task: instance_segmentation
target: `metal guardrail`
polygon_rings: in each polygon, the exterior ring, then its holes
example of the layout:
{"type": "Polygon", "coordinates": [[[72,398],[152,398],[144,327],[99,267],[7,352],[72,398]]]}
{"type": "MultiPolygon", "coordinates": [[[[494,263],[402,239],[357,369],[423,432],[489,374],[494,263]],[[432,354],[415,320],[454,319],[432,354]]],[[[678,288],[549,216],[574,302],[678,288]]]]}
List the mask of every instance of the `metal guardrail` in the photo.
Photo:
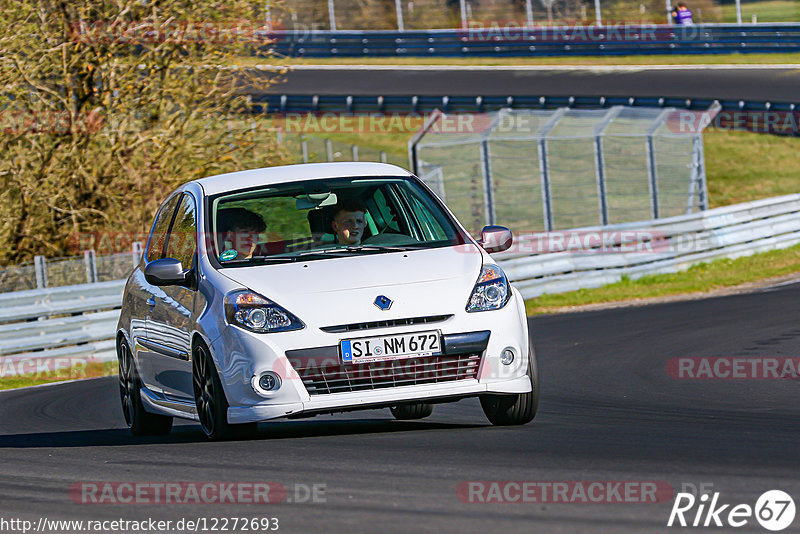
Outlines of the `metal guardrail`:
{"type": "MultiPolygon", "coordinates": [[[[635,278],[649,274],[677,272],[697,263],[722,258],[733,258],[790,246],[800,243],[800,193],[709,210],[701,213],[642,222],[583,228],[565,232],[519,236],[512,250],[496,256],[509,278],[527,299],[546,293],[555,293],[600,286],[618,281],[624,276],[635,278]],[[540,247],[542,235],[550,246],[547,253],[530,253],[540,247]],[[604,235],[605,250],[598,247],[598,240],[584,238],[593,234],[604,235]],[[571,243],[570,236],[579,236],[576,247],[571,243]]],[[[0,377],[16,374],[19,362],[44,361],[69,363],[76,360],[111,361],[115,359],[115,326],[119,316],[125,279],[112,281],[0,294],[0,377]]]]}
{"type": "MultiPolygon", "coordinates": [[[[739,112],[793,114],[800,112],[800,103],[744,100],[724,100],[700,98],[686,98],[578,96],[499,96],[403,95],[399,96],[279,94],[253,96],[254,112],[274,114],[301,113],[350,113],[355,114],[390,113],[429,114],[438,109],[445,113],[480,113],[497,111],[503,108],[520,109],[552,109],[564,107],[575,109],[590,109],[611,108],[615,106],[678,108],[692,110],[705,110],[718,101],[722,113],[719,126],[754,131],[760,133],[765,133],[763,117],[760,121],[752,122],[734,117],[725,117],[725,113],[739,112]]],[[[792,120],[788,122],[790,131],[771,131],[771,133],[789,133],[800,136],[798,121],[792,120]]]]}
{"type": "Polygon", "coordinates": [[[511,251],[496,256],[509,278],[527,299],[546,293],[556,293],[600,286],[620,281],[624,275],[634,279],[645,275],[678,272],[698,263],[724,258],[733,258],[790,246],[800,243],[800,193],[708,210],[700,213],[660,219],[655,221],[582,228],[559,233],[523,236],[511,251]],[[540,252],[543,246],[547,252],[531,255],[530,251],[540,252]],[[549,253],[554,248],[561,251],[549,253]]]}
{"type": "Polygon", "coordinates": [[[263,38],[273,40],[271,45],[263,47],[264,51],[286,56],[327,57],[393,57],[547,56],[592,55],[696,54],[795,52],[800,50],[800,23],[784,23],[780,24],[712,24],[681,26],[659,25],[549,26],[499,28],[491,26],[449,30],[364,31],[276,31],[264,34],[263,38]]]}
{"type": "Polygon", "coordinates": [[[71,367],[79,363],[112,361],[116,358],[115,341],[115,327],[119,316],[125,280],[112,281],[14,292],[0,294],[0,376],[10,376],[29,373],[53,372],[57,368],[71,367]]]}

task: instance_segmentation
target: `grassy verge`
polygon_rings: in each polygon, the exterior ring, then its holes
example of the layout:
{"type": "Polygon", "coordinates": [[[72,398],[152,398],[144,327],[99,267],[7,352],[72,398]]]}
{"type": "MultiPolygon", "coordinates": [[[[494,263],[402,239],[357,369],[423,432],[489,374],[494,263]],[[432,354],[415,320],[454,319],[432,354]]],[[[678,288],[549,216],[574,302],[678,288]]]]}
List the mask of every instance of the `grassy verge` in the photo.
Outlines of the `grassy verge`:
{"type": "Polygon", "coordinates": [[[283,66],[298,65],[454,65],[465,66],[508,66],[571,65],[592,66],[615,65],[696,65],[737,64],[741,65],[758,64],[785,64],[800,63],[800,53],[736,54],[712,55],[666,55],[618,56],[584,56],[550,57],[531,56],[519,57],[500,57],[438,58],[434,57],[328,58],[267,58],[245,57],[239,59],[238,64],[244,66],[262,65],[266,64],[283,66]]]}
{"type": "Polygon", "coordinates": [[[716,131],[704,133],[704,145],[710,206],[711,208],[776,196],[800,192],[800,158],[796,157],[800,150],[800,138],[792,137],[783,137],[756,133],[716,131]]]}
{"type": "MultiPolygon", "coordinates": [[[[757,22],[766,23],[796,22],[800,21],[800,4],[795,0],[765,0],[763,1],[744,1],[741,6],[742,14],[742,20],[745,24],[751,22],[753,15],[757,15],[757,22]]],[[[737,22],[735,3],[722,5],[722,12],[723,22],[737,22]]]]}
{"type": "Polygon", "coordinates": [[[117,372],[117,362],[89,362],[85,365],[71,367],[39,373],[33,373],[21,375],[4,377],[0,377],[0,390],[4,390],[50,383],[62,381],[115,375],[117,372]]]}
{"type": "Polygon", "coordinates": [[[526,310],[529,315],[547,313],[564,310],[564,308],[592,304],[618,302],[638,299],[679,295],[704,293],[714,290],[734,287],[746,283],[800,272],[800,245],[786,249],[771,251],[733,260],[723,259],[696,265],[685,271],[678,273],[645,276],[636,280],[624,279],[620,282],[597,288],[550,295],[546,294],[526,301],[526,310]]]}

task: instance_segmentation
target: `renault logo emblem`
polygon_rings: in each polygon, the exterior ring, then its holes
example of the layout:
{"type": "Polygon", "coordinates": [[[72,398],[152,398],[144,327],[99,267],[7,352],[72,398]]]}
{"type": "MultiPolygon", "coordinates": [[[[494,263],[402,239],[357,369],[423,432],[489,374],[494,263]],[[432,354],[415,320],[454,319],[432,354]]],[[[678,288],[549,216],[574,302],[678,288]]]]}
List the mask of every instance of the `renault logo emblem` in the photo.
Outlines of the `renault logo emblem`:
{"type": "Polygon", "coordinates": [[[392,304],[392,300],[385,296],[380,295],[375,299],[374,303],[379,309],[384,310],[388,310],[392,304]]]}

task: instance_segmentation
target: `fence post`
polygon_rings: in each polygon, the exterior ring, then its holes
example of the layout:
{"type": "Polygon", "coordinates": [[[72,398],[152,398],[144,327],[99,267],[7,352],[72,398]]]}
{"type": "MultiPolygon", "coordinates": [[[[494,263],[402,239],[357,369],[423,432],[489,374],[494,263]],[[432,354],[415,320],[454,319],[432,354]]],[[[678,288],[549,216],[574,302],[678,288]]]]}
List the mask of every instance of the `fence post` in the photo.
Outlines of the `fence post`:
{"type": "Polygon", "coordinates": [[[380,154],[380,162],[385,163],[387,163],[387,155],[385,151],[381,151],[380,154]]]}
{"type": "Polygon", "coordinates": [[[398,31],[404,31],[404,23],[402,9],[401,0],[395,0],[395,2],[397,21],[398,31]]]}
{"type": "Polygon", "coordinates": [[[352,157],[352,161],[357,162],[359,161],[358,156],[358,146],[356,145],[352,145],[351,147],[352,157]]]}
{"type": "Polygon", "coordinates": [[[534,27],[533,11],[532,4],[532,0],[526,0],[526,27],[534,27]]]}
{"type": "Polygon", "coordinates": [[[132,248],[133,268],[135,269],[138,265],[141,259],[143,251],[143,246],[141,242],[132,242],[132,248]]]}
{"type": "Polygon", "coordinates": [[[676,108],[666,108],[661,112],[648,129],[646,133],[646,149],[648,168],[648,174],[651,198],[651,213],[652,219],[658,219],[660,214],[659,209],[658,178],[654,140],[655,133],[658,129],[666,120],[670,113],[674,112],[676,108]]]}
{"type": "Polygon", "coordinates": [[[34,256],[34,263],[37,288],[42,289],[48,287],[46,264],[46,260],[44,256],[34,256]]]}
{"type": "Polygon", "coordinates": [[[334,0],[328,0],[328,8],[330,24],[330,31],[336,31],[336,25],[334,5],[334,0]]]}
{"type": "Polygon", "coordinates": [[[302,159],[303,163],[308,163],[309,161],[307,142],[305,139],[301,141],[302,159]]]}
{"type": "Polygon", "coordinates": [[[98,280],[95,251],[92,249],[84,251],[84,259],[87,283],[96,283],[98,280]]]}
{"type": "Polygon", "coordinates": [[[658,183],[657,176],[657,170],[655,158],[655,152],[653,135],[648,133],[646,140],[646,151],[648,163],[648,173],[651,201],[651,215],[652,219],[659,219],[659,214],[658,183]]]}
{"type": "Polygon", "coordinates": [[[546,231],[552,231],[554,227],[553,218],[552,200],[550,183],[547,140],[547,136],[566,112],[568,108],[558,108],[550,117],[537,133],[541,181],[541,185],[543,201],[543,213],[545,228],[546,231]]]}
{"type": "Polygon", "coordinates": [[[486,225],[494,225],[496,220],[495,213],[495,208],[493,196],[493,186],[491,162],[491,157],[489,149],[488,140],[484,139],[480,144],[481,171],[483,180],[483,185],[486,225]]]}
{"type": "Polygon", "coordinates": [[[609,224],[607,189],[606,184],[605,162],[603,146],[603,141],[604,131],[608,126],[619,114],[623,108],[622,106],[614,106],[607,112],[596,127],[594,133],[594,141],[595,165],[601,224],[604,226],[609,224]]]}
{"type": "Polygon", "coordinates": [[[333,156],[332,141],[326,137],[325,141],[326,149],[327,162],[332,162],[333,160],[333,156]]]}
{"type": "Polygon", "coordinates": [[[601,11],[600,0],[595,0],[596,22],[597,26],[602,26],[602,20],[601,11]]]}

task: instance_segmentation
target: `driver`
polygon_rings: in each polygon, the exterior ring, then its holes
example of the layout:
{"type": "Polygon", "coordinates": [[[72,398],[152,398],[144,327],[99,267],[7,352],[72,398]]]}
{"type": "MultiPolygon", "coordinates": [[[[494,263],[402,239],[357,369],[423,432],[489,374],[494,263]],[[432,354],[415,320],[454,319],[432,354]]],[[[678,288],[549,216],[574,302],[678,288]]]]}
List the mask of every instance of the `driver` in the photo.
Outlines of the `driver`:
{"type": "Polygon", "coordinates": [[[359,246],[363,237],[366,224],[365,218],[366,206],[360,200],[352,199],[343,202],[337,206],[331,225],[337,239],[337,243],[341,245],[354,246],[359,246]]]}
{"type": "Polygon", "coordinates": [[[221,260],[235,259],[246,259],[251,258],[258,242],[258,235],[265,231],[266,225],[261,216],[247,209],[237,207],[218,210],[218,229],[222,246],[221,260]]]}

